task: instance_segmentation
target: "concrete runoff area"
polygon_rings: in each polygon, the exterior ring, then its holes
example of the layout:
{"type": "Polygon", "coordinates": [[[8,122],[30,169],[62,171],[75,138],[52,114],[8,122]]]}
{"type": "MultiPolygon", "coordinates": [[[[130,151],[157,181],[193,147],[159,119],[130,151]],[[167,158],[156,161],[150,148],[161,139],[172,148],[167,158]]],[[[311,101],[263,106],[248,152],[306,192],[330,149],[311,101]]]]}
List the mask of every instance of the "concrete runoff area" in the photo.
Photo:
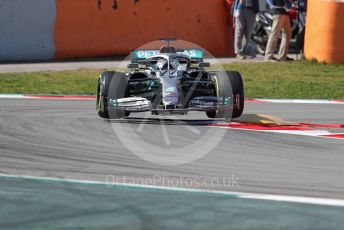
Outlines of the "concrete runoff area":
{"type": "MultiPolygon", "coordinates": [[[[94,59],[74,60],[44,62],[14,62],[2,63],[0,66],[0,73],[14,73],[29,72],[52,71],[68,71],[84,69],[96,69],[100,70],[109,69],[115,69],[121,66],[126,66],[131,61],[129,57],[121,59],[118,57],[110,57],[108,58],[97,58],[95,61],[94,59]]],[[[212,64],[220,64],[243,63],[249,63],[264,62],[264,56],[258,56],[254,59],[247,59],[243,60],[235,58],[221,58],[205,59],[204,61],[212,64]]],[[[289,54],[290,57],[296,60],[302,60],[302,56],[297,54],[289,54]]]]}
{"type": "Polygon", "coordinates": [[[266,201],[250,199],[242,199],[232,195],[222,195],[176,191],[169,191],[156,189],[138,188],[127,186],[109,186],[98,184],[86,184],[34,179],[0,177],[0,198],[3,207],[0,212],[0,229],[24,228],[26,229],[67,228],[126,229],[271,229],[281,228],[292,229],[342,229],[344,222],[344,207],[339,207],[308,204],[298,204],[287,202],[266,201]]]}
{"type": "MultiPolygon", "coordinates": [[[[196,189],[272,194],[288,196],[316,197],[334,199],[344,199],[344,174],[342,168],[344,146],[343,141],[285,134],[253,132],[245,130],[228,130],[219,144],[207,155],[191,163],[177,166],[156,165],[143,160],[129,151],[119,140],[109,122],[98,117],[95,111],[95,101],[23,99],[0,99],[0,143],[1,147],[0,166],[2,174],[98,181],[104,183],[107,175],[132,178],[152,178],[156,176],[164,176],[169,179],[179,178],[190,179],[224,178],[233,175],[238,179],[238,186],[205,186],[196,189]]],[[[0,199],[2,206],[0,217],[0,228],[59,228],[64,226],[107,227],[114,227],[126,229],[174,229],[182,228],[207,229],[211,228],[274,229],[278,228],[293,229],[341,229],[343,216],[343,207],[239,198],[235,196],[207,193],[197,193],[117,186],[108,187],[103,184],[96,185],[22,178],[11,178],[1,176],[0,181],[0,199]]],[[[344,115],[343,105],[329,104],[295,104],[247,103],[245,113],[250,114],[269,114],[294,122],[342,123],[344,115]]],[[[210,128],[192,124],[196,120],[201,121],[207,119],[204,113],[191,113],[186,116],[178,118],[189,122],[170,121],[163,117],[172,145],[185,145],[193,132],[185,128],[188,125],[202,132],[210,128]]],[[[160,126],[152,122],[147,122],[142,130],[147,139],[163,140],[153,132],[160,126]]],[[[124,125],[131,127],[137,127],[141,124],[132,122],[124,125]]],[[[139,119],[145,115],[133,114],[131,119],[139,119]]]]}

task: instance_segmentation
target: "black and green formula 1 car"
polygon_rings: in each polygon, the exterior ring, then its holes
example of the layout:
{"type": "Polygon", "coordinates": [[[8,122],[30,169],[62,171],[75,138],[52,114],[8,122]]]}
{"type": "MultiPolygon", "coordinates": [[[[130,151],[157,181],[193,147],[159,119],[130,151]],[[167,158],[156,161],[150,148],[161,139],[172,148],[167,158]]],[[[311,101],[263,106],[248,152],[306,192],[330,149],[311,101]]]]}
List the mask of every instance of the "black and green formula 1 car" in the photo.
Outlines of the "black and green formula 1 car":
{"type": "Polygon", "coordinates": [[[168,44],[163,46],[158,50],[134,50],[131,55],[131,62],[128,66],[128,71],[124,72],[106,71],[101,74],[97,86],[97,97],[96,108],[99,116],[103,118],[119,119],[128,116],[132,113],[151,111],[152,114],[178,114],[182,115],[186,114],[190,111],[201,111],[205,112],[209,118],[223,118],[227,119],[239,117],[243,113],[244,105],[244,98],[243,81],[241,76],[238,72],[232,71],[207,71],[206,68],[211,64],[203,62],[203,53],[202,49],[188,49],[178,50],[169,44],[175,39],[162,39],[168,44]]]}

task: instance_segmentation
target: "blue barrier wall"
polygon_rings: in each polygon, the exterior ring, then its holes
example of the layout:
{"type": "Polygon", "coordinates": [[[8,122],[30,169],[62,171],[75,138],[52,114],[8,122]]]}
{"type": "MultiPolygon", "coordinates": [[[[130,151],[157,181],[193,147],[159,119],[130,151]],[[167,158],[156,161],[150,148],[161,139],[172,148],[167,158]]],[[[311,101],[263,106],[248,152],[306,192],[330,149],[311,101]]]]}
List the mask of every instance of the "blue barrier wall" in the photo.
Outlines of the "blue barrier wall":
{"type": "Polygon", "coordinates": [[[56,12],[56,7],[55,0],[0,0],[0,60],[42,60],[53,59],[55,54],[54,35],[56,12]]]}

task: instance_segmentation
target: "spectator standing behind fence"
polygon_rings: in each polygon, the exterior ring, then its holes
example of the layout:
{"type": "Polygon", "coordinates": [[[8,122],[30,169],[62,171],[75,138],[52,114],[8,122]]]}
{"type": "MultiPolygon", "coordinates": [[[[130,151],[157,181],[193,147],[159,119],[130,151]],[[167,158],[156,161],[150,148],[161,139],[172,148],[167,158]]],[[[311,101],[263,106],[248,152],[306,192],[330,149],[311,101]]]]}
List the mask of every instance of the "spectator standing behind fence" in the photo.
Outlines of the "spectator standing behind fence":
{"type": "Polygon", "coordinates": [[[291,26],[289,17],[288,12],[292,5],[292,2],[289,0],[267,0],[272,16],[273,21],[272,28],[268,41],[265,54],[265,61],[283,61],[294,60],[287,56],[289,43],[291,36],[291,26]],[[282,38],[278,54],[278,58],[274,57],[275,50],[276,52],[277,43],[280,37],[281,32],[282,30],[282,38]]]}
{"type": "Polygon", "coordinates": [[[244,59],[246,58],[246,55],[248,55],[252,58],[255,58],[256,54],[256,46],[251,37],[255,22],[255,18],[257,11],[258,13],[259,5],[258,0],[235,0],[232,9],[232,13],[234,17],[235,23],[235,29],[234,50],[237,58],[244,59]]]}

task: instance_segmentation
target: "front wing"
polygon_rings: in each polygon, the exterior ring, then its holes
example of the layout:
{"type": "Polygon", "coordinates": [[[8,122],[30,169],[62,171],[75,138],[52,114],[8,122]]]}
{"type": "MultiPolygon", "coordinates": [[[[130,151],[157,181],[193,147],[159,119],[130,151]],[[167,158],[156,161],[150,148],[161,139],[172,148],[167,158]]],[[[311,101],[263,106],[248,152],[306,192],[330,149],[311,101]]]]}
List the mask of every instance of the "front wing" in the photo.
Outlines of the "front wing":
{"type": "Polygon", "coordinates": [[[157,113],[173,113],[184,114],[190,111],[204,111],[225,110],[232,109],[239,106],[238,96],[228,97],[224,98],[220,97],[204,96],[206,97],[196,97],[189,101],[187,106],[180,105],[176,105],[172,107],[170,106],[166,107],[162,105],[158,107],[153,108],[151,103],[148,99],[141,97],[133,97],[117,99],[110,99],[110,109],[122,109],[126,112],[142,112],[151,111],[157,113]]]}

